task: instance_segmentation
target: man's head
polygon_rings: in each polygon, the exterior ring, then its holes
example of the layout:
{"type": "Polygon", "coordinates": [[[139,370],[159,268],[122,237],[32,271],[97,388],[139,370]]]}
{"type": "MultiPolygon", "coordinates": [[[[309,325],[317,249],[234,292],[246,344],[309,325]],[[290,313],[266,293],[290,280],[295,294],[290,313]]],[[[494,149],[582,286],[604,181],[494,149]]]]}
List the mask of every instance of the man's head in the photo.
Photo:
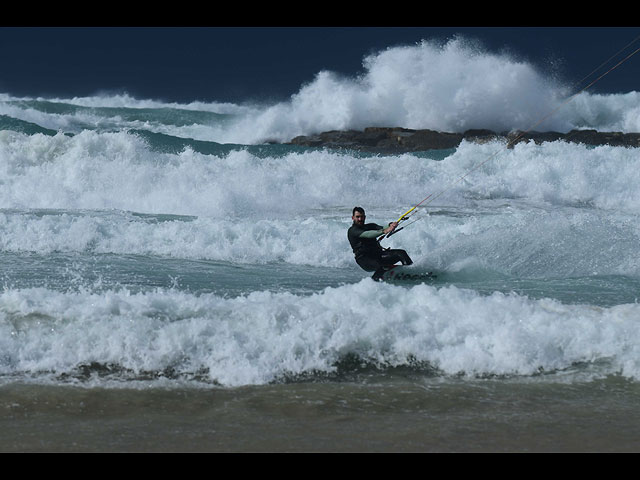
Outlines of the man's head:
{"type": "Polygon", "coordinates": [[[364,209],[361,207],[354,207],[352,213],[352,219],[354,224],[363,225],[366,217],[364,209]]]}

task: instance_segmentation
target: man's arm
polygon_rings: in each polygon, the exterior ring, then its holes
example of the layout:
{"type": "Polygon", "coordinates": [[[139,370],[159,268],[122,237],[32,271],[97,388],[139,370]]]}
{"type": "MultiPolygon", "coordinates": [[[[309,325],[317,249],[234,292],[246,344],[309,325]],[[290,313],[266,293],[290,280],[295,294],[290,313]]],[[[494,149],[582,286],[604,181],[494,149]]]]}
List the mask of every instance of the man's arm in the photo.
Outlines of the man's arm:
{"type": "Polygon", "coordinates": [[[361,238],[376,238],[379,236],[383,235],[392,231],[397,227],[397,222],[391,222],[388,227],[385,228],[381,226],[375,225],[380,229],[363,231],[359,236],[361,238]]]}
{"type": "Polygon", "coordinates": [[[376,238],[379,236],[384,234],[384,228],[382,228],[378,230],[370,230],[364,231],[358,236],[361,238],[376,238]]]}

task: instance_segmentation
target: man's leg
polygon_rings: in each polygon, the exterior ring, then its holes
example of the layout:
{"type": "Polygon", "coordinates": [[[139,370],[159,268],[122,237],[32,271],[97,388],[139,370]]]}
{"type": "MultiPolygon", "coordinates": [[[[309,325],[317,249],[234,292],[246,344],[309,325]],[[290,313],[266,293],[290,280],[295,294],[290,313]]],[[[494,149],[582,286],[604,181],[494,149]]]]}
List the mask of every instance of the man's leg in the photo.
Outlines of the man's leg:
{"type": "Polygon", "coordinates": [[[405,250],[397,249],[390,249],[383,252],[381,260],[383,264],[389,266],[394,264],[400,262],[404,265],[411,265],[413,262],[405,250]]]}
{"type": "Polygon", "coordinates": [[[374,272],[371,278],[375,281],[380,281],[384,273],[388,268],[387,263],[383,262],[381,258],[367,257],[363,257],[356,259],[356,261],[360,267],[364,270],[368,272],[374,272]]]}
{"type": "Polygon", "coordinates": [[[369,257],[361,257],[356,259],[356,263],[364,270],[368,272],[372,272],[378,270],[383,264],[379,258],[369,257]]]}

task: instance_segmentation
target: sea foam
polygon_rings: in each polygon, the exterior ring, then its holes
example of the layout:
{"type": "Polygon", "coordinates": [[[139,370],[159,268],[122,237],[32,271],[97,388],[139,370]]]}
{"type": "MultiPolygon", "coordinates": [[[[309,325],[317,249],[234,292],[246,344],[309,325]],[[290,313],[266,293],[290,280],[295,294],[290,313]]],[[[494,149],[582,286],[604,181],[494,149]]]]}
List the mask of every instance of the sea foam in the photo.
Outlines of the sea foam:
{"type": "Polygon", "coordinates": [[[323,151],[293,152],[277,157],[260,158],[241,148],[220,156],[200,154],[189,149],[177,154],[156,153],[141,138],[124,132],[102,133],[87,131],[72,137],[2,133],[0,144],[2,189],[0,193],[1,244],[4,251],[127,253],[260,263],[276,261],[323,266],[338,266],[352,261],[350,249],[336,246],[345,244],[352,206],[365,206],[371,222],[387,223],[429,194],[440,195],[433,201],[425,202],[402,233],[384,241],[384,245],[408,249],[418,258],[429,258],[433,267],[448,268],[463,257],[482,259],[503,273],[522,272],[523,265],[532,273],[559,271],[638,274],[635,243],[640,235],[635,217],[640,210],[640,200],[634,187],[639,181],[634,150],[617,147],[588,147],[557,142],[542,145],[520,144],[509,150],[499,143],[480,145],[464,143],[453,153],[433,159],[412,155],[358,158],[348,154],[323,151]],[[548,261],[544,266],[530,260],[532,239],[548,261]],[[453,218],[439,213],[453,212],[453,218]],[[158,215],[169,217],[157,222],[158,215]]]}
{"type": "Polygon", "coordinates": [[[31,373],[34,377],[67,374],[73,378],[79,366],[95,364],[128,371],[130,375],[198,376],[228,386],[266,383],[300,375],[335,374],[341,361],[352,356],[380,368],[405,365],[439,371],[441,375],[507,375],[526,376],[572,369],[576,364],[603,364],[600,374],[619,374],[636,379],[640,374],[638,307],[635,303],[608,308],[564,304],[550,299],[534,300],[514,294],[495,293],[487,297],[457,287],[436,288],[422,284],[409,289],[365,280],[355,284],[326,290],[304,298],[290,293],[257,292],[233,299],[165,290],[136,295],[121,290],[104,293],[61,293],[43,289],[15,290],[0,293],[0,348],[0,373],[7,375],[31,373]]]}

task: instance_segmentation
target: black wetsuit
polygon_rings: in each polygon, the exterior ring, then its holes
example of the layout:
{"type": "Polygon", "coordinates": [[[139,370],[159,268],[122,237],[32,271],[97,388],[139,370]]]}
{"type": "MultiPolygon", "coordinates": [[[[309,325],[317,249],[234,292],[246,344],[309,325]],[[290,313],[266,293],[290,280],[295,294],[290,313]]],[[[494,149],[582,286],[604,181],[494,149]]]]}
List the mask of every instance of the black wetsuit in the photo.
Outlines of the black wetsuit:
{"type": "Polygon", "coordinates": [[[354,223],[348,230],[348,239],[355,255],[355,260],[362,269],[369,272],[374,271],[374,278],[376,278],[384,272],[385,268],[400,262],[404,265],[409,265],[413,263],[405,250],[395,249],[383,249],[376,238],[383,234],[384,227],[373,223],[358,225],[354,223]]]}

